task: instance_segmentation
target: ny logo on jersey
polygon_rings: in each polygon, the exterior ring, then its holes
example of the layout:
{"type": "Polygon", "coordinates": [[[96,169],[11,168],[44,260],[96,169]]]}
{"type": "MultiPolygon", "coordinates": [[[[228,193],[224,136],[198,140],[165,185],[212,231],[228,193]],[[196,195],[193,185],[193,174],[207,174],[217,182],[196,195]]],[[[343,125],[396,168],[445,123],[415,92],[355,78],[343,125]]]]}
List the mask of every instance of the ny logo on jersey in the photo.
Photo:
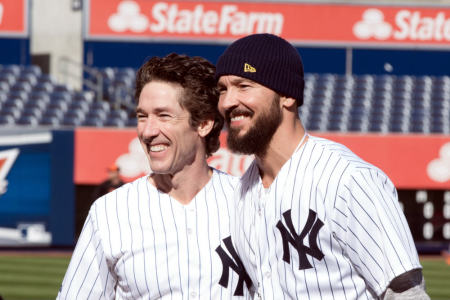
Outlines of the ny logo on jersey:
{"type": "Polygon", "coordinates": [[[283,213],[283,217],[288,228],[286,228],[280,219],[276,226],[279,230],[281,234],[283,243],[283,260],[288,263],[290,263],[290,256],[289,243],[297,250],[299,258],[299,270],[313,268],[307,257],[307,254],[321,261],[324,255],[317,245],[317,236],[321,227],[325,224],[318,218],[316,218],[317,213],[310,209],[307,221],[299,236],[298,234],[297,234],[293,225],[291,214],[291,209],[283,213]],[[303,241],[307,234],[308,234],[309,247],[304,245],[303,241]]]}
{"type": "Polygon", "coordinates": [[[252,287],[252,282],[241,261],[236,251],[233,246],[231,239],[231,235],[223,240],[226,248],[232,257],[230,257],[220,245],[215,249],[219,256],[222,262],[223,266],[222,275],[219,284],[226,288],[228,287],[229,277],[229,268],[233,269],[237,273],[239,277],[238,283],[235,291],[233,296],[243,296],[243,287],[244,281],[250,291],[251,285],[252,287]]]}

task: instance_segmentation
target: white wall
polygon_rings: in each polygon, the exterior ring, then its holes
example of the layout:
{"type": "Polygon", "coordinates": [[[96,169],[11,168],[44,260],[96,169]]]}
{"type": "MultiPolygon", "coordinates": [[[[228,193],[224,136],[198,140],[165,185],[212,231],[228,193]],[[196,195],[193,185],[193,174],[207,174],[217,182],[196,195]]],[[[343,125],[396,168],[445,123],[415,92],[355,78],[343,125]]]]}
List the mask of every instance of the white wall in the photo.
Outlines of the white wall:
{"type": "Polygon", "coordinates": [[[42,54],[50,54],[50,74],[60,82],[65,83],[74,88],[79,88],[81,85],[81,77],[82,73],[81,69],[75,66],[82,63],[83,59],[82,20],[82,10],[72,10],[72,4],[73,0],[30,0],[30,15],[31,19],[30,34],[30,49],[31,55],[42,54]],[[61,57],[68,57],[77,63],[69,69],[69,72],[74,75],[69,78],[61,74],[61,57]]]}

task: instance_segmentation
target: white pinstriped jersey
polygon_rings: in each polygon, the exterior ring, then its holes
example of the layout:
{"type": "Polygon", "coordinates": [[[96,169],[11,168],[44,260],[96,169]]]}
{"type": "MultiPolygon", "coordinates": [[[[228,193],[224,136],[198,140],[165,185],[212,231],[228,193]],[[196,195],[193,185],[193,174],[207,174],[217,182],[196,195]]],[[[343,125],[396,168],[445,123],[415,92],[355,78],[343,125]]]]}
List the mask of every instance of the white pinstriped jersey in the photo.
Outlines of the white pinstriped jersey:
{"type": "Polygon", "coordinates": [[[221,278],[223,269],[222,260],[216,248],[224,244],[222,240],[230,236],[230,213],[232,213],[232,197],[237,179],[215,169],[212,178],[188,205],[183,205],[168,195],[157,190],[148,180],[148,176],[142,177],[100,198],[92,205],[59,292],[58,299],[236,299],[250,298],[249,292],[244,283],[241,297],[232,296],[238,290],[239,274],[224,267],[226,278],[221,278]],[[221,279],[226,287],[218,284],[221,279]]]}
{"type": "Polygon", "coordinates": [[[269,188],[264,190],[256,163],[252,163],[245,173],[237,190],[236,224],[232,234],[239,255],[248,273],[258,288],[258,294],[264,299],[373,299],[382,294],[393,278],[411,269],[421,268],[413,240],[404,215],[399,205],[395,187],[382,171],[359,158],[343,145],[324,139],[310,136],[306,143],[285,163],[269,188]]]}

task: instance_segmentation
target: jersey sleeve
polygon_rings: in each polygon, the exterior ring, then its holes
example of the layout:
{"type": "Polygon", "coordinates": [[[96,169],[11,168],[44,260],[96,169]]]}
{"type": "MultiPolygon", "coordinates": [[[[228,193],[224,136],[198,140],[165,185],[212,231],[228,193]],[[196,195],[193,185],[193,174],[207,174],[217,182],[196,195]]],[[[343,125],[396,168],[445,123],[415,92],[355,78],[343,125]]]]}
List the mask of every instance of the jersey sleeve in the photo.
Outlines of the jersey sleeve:
{"type": "Polygon", "coordinates": [[[355,168],[349,172],[338,189],[334,213],[334,224],[341,224],[334,232],[350,261],[372,290],[379,296],[383,293],[394,278],[411,270],[421,268],[413,239],[408,224],[399,204],[396,190],[393,184],[385,174],[377,168],[355,168]]]}
{"type": "Polygon", "coordinates": [[[73,254],[58,294],[57,299],[114,299],[115,295],[115,278],[108,268],[102,245],[101,239],[96,221],[96,206],[93,204],[86,220],[73,254]]]}

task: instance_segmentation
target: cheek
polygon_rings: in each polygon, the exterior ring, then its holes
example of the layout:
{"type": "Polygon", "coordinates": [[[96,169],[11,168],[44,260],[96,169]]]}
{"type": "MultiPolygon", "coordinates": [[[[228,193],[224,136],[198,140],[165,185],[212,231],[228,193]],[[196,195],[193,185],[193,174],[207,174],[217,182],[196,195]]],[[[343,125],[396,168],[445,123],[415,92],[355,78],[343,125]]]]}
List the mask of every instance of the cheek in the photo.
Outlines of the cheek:
{"type": "Polygon", "coordinates": [[[219,98],[218,105],[218,109],[221,115],[224,116],[225,114],[224,115],[225,110],[224,103],[224,97],[226,96],[220,96],[219,98]]]}

